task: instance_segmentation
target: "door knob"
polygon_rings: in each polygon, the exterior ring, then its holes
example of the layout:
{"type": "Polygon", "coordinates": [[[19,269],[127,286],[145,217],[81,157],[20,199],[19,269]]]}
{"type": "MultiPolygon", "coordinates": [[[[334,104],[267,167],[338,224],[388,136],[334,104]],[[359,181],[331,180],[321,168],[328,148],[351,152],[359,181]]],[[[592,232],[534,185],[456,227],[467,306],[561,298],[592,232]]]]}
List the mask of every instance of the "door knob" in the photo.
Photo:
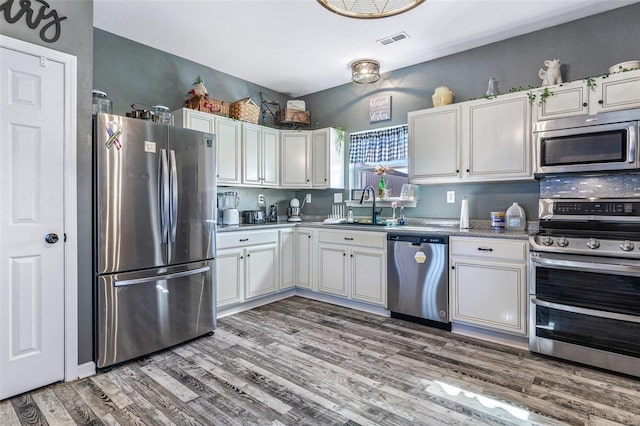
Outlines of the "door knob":
{"type": "Polygon", "coordinates": [[[54,233],[50,233],[45,236],[45,241],[50,244],[55,244],[59,239],[58,235],[54,233]]]}

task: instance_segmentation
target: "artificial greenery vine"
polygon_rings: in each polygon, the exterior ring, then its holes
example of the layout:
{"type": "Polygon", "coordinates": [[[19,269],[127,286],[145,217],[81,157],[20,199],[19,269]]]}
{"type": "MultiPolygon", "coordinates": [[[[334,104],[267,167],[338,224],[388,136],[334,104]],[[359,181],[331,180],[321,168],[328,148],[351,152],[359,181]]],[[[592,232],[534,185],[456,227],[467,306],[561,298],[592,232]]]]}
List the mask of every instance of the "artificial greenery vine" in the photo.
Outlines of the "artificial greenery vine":
{"type": "Polygon", "coordinates": [[[342,127],[338,126],[339,127],[336,127],[337,136],[335,144],[335,147],[338,154],[340,154],[341,151],[344,144],[345,131],[342,127]]]}
{"type": "Polygon", "coordinates": [[[538,105],[542,106],[546,103],[547,99],[552,96],[555,96],[555,93],[550,91],[547,87],[545,87],[539,96],[539,100],[538,105]]]}
{"type": "Polygon", "coordinates": [[[591,77],[589,77],[584,80],[584,81],[586,85],[590,90],[595,91],[597,86],[597,84],[595,78],[591,77]]]}

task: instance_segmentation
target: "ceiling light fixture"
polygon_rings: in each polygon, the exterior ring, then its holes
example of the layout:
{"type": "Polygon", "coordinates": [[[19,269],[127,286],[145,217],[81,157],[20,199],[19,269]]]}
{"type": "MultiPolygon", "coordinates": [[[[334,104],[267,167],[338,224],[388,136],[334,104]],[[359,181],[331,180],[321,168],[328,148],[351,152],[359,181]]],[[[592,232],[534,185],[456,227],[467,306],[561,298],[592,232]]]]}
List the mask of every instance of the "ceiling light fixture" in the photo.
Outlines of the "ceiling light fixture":
{"type": "Polygon", "coordinates": [[[366,84],[371,83],[377,81],[380,77],[380,66],[378,62],[374,60],[370,59],[355,60],[351,65],[352,73],[352,78],[353,82],[361,84],[366,84]]]}
{"type": "Polygon", "coordinates": [[[411,9],[424,2],[424,0],[316,0],[323,6],[329,10],[340,15],[353,18],[369,19],[386,17],[402,13],[411,9]]]}

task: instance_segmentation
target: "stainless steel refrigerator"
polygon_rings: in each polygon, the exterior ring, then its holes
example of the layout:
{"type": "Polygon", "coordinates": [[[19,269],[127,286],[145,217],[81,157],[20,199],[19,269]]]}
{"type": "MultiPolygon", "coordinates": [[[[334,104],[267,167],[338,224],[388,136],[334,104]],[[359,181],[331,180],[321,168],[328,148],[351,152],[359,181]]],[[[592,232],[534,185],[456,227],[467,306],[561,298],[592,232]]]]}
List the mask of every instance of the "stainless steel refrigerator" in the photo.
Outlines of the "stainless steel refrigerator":
{"type": "Polygon", "coordinates": [[[137,119],[100,113],[94,119],[94,258],[96,278],[94,290],[95,362],[101,368],[147,354],[211,332],[215,329],[215,204],[216,187],[214,135],[137,119]]]}

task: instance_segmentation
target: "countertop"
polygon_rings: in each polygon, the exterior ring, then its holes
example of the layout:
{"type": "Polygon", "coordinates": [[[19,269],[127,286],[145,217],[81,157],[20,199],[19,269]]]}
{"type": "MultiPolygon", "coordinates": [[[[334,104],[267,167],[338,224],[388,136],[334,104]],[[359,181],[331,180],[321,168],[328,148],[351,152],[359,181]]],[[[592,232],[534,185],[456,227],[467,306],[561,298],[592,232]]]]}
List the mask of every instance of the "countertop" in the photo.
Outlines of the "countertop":
{"type": "Polygon", "coordinates": [[[441,222],[427,219],[428,220],[414,220],[405,225],[399,226],[386,226],[366,224],[326,224],[320,221],[286,222],[269,222],[262,224],[243,224],[230,226],[226,225],[217,227],[217,232],[221,233],[243,231],[299,227],[310,227],[329,230],[350,230],[376,232],[412,234],[433,234],[453,236],[460,236],[527,240],[530,234],[537,231],[536,227],[537,223],[530,223],[527,231],[495,231],[491,229],[489,221],[471,220],[471,229],[463,230],[458,228],[457,222],[449,220],[441,222]]]}

